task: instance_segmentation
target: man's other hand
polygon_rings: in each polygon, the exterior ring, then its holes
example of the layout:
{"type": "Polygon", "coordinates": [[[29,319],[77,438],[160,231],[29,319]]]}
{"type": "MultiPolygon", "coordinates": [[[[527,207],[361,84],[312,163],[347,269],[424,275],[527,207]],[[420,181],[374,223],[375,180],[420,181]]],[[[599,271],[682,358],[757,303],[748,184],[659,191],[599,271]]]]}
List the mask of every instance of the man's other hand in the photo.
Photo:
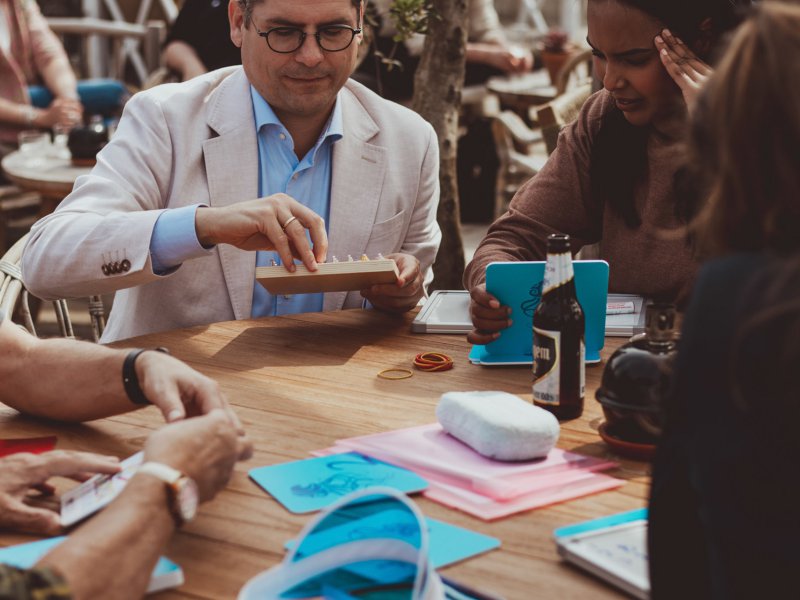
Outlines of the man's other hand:
{"type": "Polygon", "coordinates": [[[400,253],[386,255],[386,258],[393,259],[397,264],[399,276],[395,283],[373,285],[372,287],[361,291],[361,295],[377,308],[394,312],[405,312],[416,306],[423,294],[423,279],[419,261],[412,255],[400,253]]]}

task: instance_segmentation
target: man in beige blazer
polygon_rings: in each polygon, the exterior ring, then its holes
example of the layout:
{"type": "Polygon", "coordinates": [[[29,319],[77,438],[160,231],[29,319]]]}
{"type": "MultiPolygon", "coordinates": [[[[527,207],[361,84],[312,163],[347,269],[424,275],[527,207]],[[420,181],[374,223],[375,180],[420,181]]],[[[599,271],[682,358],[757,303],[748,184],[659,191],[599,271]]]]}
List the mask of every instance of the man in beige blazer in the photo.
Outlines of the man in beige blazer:
{"type": "Polygon", "coordinates": [[[356,59],[357,43],[333,52],[322,47],[342,46],[342,35],[359,41],[363,12],[360,0],[230,0],[231,39],[242,49],[243,66],[218,70],[185,83],[160,86],[134,96],[127,105],[114,138],[99,155],[92,173],[77,180],[74,190],[55,212],[33,228],[23,259],[23,275],[30,292],[43,298],[70,297],[118,291],[103,342],[156,331],[261,315],[253,314],[255,251],[274,250],[291,271],[293,255],[313,270],[325,258],[383,254],[396,260],[401,275],[397,283],[355,292],[325,293],[322,310],[361,307],[366,301],[381,309],[400,311],[411,309],[422,295],[441,238],[435,215],[438,202],[438,143],[431,126],[410,110],[384,100],[348,78],[356,59]],[[259,165],[264,143],[256,129],[254,106],[265,101],[279,121],[282,142],[289,136],[297,158],[330,156],[330,183],[317,192],[330,195],[328,222],[286,193],[260,194],[271,165],[259,165]],[[194,213],[195,251],[191,258],[154,269],[152,239],[162,214],[188,209],[194,213]],[[341,120],[342,136],[328,146],[319,143],[336,120],[341,120]],[[285,46],[287,40],[300,44],[294,51],[285,46]]]}

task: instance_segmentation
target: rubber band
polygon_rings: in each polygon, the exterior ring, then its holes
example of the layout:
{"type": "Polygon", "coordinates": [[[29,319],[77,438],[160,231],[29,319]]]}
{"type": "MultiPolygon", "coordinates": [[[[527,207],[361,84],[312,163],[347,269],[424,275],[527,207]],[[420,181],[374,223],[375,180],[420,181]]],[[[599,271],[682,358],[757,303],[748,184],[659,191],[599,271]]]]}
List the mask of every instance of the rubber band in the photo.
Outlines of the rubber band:
{"type": "Polygon", "coordinates": [[[418,369],[428,372],[444,371],[452,369],[454,365],[453,361],[448,355],[435,352],[424,352],[416,355],[413,362],[414,366],[418,369]]]}
{"type": "Polygon", "coordinates": [[[389,380],[400,380],[412,377],[414,373],[408,369],[392,368],[388,368],[390,369],[385,369],[377,374],[378,377],[389,380]],[[388,375],[391,373],[396,373],[399,375],[388,375]]]}

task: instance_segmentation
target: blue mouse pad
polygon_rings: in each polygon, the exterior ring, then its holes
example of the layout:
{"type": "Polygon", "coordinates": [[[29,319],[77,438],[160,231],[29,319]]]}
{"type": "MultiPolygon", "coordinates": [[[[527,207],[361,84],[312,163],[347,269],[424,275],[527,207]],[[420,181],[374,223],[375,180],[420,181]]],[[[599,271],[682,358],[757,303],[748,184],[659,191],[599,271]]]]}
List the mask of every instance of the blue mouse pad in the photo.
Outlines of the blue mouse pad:
{"type": "MultiPolygon", "coordinates": [[[[497,262],[488,264],[486,272],[486,287],[502,304],[512,308],[512,326],[502,331],[498,339],[484,346],[474,345],[468,358],[475,364],[489,365],[532,364],[532,318],[541,296],[545,261],[528,262],[497,262]]],[[[600,351],[604,345],[607,295],[608,291],[609,267],[607,262],[601,260],[573,261],[577,297],[585,316],[585,336],[586,362],[600,362],[600,351]]]]}

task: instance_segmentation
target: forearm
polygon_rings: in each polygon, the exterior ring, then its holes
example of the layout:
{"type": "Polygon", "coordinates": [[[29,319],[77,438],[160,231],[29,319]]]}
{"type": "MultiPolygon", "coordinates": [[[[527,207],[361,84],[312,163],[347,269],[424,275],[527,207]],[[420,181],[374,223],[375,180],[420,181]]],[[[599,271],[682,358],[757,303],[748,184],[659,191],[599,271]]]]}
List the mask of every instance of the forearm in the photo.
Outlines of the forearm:
{"type": "Polygon", "coordinates": [[[122,381],[122,364],[127,353],[123,350],[114,350],[95,344],[70,340],[39,340],[19,330],[11,323],[4,323],[1,330],[3,343],[0,347],[0,381],[5,382],[0,388],[0,401],[20,412],[64,421],[87,421],[133,410],[137,407],[127,398],[122,381]]]}
{"type": "Polygon", "coordinates": [[[139,475],[131,479],[123,493],[108,507],[80,528],[39,562],[39,566],[48,566],[58,571],[68,582],[75,600],[99,598],[140,598],[144,595],[152,570],[175,528],[174,519],[169,513],[166,485],[153,477],[139,475]]]}
{"type": "Polygon", "coordinates": [[[41,70],[41,76],[46,86],[56,98],[61,98],[78,99],[77,86],[77,80],[73,71],[66,57],[57,56],[48,62],[41,70]]]}
{"type": "Polygon", "coordinates": [[[180,40],[176,40],[169,43],[165,48],[163,54],[164,62],[169,69],[179,73],[182,79],[186,79],[202,73],[206,71],[205,65],[201,61],[192,47],[188,44],[180,40]]]}
{"type": "Polygon", "coordinates": [[[36,126],[36,120],[40,115],[41,111],[28,104],[21,103],[17,103],[4,99],[0,99],[0,122],[10,124],[26,127],[36,126]]]}

